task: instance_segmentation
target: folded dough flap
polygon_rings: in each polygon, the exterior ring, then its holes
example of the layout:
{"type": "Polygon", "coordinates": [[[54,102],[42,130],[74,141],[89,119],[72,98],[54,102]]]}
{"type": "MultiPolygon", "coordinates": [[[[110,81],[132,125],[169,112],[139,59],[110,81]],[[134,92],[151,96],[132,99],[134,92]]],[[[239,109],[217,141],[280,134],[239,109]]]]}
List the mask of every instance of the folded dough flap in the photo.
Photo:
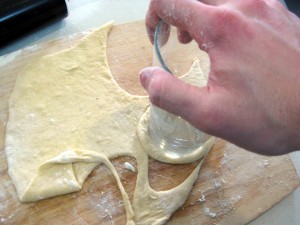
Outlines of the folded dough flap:
{"type": "Polygon", "coordinates": [[[22,193],[18,190],[21,201],[25,202],[41,200],[46,198],[73,192],[80,190],[85,179],[88,175],[97,165],[106,161],[107,157],[101,154],[95,152],[87,151],[76,150],[67,150],[63,152],[57,156],[47,161],[40,166],[36,175],[31,181],[28,186],[26,190],[22,193]],[[82,163],[86,164],[85,169],[78,171],[76,165],[78,163],[82,163]]]}
{"type": "Polygon", "coordinates": [[[75,150],[68,150],[63,152],[56,157],[51,159],[44,163],[40,166],[35,177],[31,181],[23,193],[22,190],[18,190],[19,196],[21,201],[24,202],[35,201],[55,196],[69,193],[77,191],[81,189],[83,182],[88,175],[102,160],[95,158],[91,161],[91,157],[85,156],[81,151],[75,150]],[[85,170],[77,170],[76,163],[86,162],[85,170]]]}

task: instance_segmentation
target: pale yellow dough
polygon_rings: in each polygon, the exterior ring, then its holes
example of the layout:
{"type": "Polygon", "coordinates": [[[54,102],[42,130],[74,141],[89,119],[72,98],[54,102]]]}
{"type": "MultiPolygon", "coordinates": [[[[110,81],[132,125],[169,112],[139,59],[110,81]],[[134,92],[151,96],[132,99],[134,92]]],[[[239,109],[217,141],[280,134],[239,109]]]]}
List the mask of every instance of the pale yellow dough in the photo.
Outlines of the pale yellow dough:
{"type": "MultiPolygon", "coordinates": [[[[18,77],[9,104],[9,121],[7,125],[5,150],[9,168],[9,174],[16,188],[20,200],[24,202],[33,201],[80,190],[84,181],[90,172],[100,163],[104,163],[112,172],[122,193],[127,216],[127,224],[164,224],[170,217],[185,201],[188,196],[197,177],[201,162],[183,183],[171,190],[158,192],[151,189],[148,179],[148,156],[144,150],[136,133],[136,127],[149,105],[147,96],[134,96],[121,89],[114,80],[108,66],[106,58],[106,46],[107,36],[112,28],[112,23],[108,23],[83,39],[80,43],[70,49],[40,58],[28,66],[18,77]],[[109,159],[125,155],[136,157],[138,167],[138,173],[133,203],[131,204],[116,172],[109,159]]],[[[196,79],[192,69],[185,79],[196,79]]],[[[199,64],[196,60],[194,64],[199,69],[199,64]]]]}

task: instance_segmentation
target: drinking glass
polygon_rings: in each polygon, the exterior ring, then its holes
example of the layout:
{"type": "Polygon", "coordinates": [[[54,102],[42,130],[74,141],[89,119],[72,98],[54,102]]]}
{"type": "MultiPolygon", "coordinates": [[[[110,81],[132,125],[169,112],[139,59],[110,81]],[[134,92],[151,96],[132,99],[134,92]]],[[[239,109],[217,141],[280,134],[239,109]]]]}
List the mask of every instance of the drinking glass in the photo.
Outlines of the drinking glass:
{"type": "MultiPolygon", "coordinates": [[[[188,122],[179,116],[172,114],[151,104],[150,107],[150,115],[148,131],[153,145],[160,151],[163,151],[167,157],[174,158],[184,157],[189,158],[206,142],[210,139],[210,136],[194,127],[188,122]]],[[[184,75],[190,68],[192,61],[199,53],[198,45],[194,41],[188,44],[181,44],[177,38],[176,29],[162,21],[160,21],[156,29],[154,39],[153,66],[158,66],[164,69],[174,75],[184,75]]]]}

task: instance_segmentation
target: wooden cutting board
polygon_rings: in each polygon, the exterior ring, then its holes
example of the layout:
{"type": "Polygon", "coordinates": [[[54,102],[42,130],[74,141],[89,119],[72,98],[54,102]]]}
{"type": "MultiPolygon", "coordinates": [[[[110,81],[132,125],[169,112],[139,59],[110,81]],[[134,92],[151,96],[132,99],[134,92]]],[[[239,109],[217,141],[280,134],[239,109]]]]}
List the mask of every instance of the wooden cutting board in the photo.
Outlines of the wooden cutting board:
{"type": "MultiPolygon", "coordinates": [[[[222,140],[218,139],[202,167],[199,176],[189,197],[183,207],[178,210],[167,224],[244,224],[252,220],[273,206],[300,186],[299,178],[291,161],[288,156],[274,157],[265,157],[248,152],[222,140]]],[[[82,33],[27,48],[0,58],[0,214],[0,224],[125,224],[126,219],[124,207],[120,192],[114,179],[109,170],[103,165],[98,166],[90,175],[85,182],[81,191],[32,203],[20,203],[13,185],[7,173],[7,166],[4,149],[5,141],[5,128],[8,118],[8,100],[13,88],[17,74],[33,59],[71,46],[79,40],[84,34],[82,33]]],[[[127,91],[134,94],[145,94],[139,83],[138,72],[143,68],[151,65],[152,57],[152,47],[147,38],[143,21],[115,26],[109,37],[107,54],[110,67],[116,81],[127,91]]],[[[170,165],[150,160],[150,172],[149,176],[151,185],[155,190],[167,190],[181,183],[195,167],[196,163],[184,165],[170,165]]],[[[125,168],[124,163],[128,162],[137,169],[136,160],[130,157],[122,157],[112,160],[114,165],[129,196],[132,199],[137,174],[125,168]]],[[[207,68],[207,62],[202,61],[207,68]]]]}

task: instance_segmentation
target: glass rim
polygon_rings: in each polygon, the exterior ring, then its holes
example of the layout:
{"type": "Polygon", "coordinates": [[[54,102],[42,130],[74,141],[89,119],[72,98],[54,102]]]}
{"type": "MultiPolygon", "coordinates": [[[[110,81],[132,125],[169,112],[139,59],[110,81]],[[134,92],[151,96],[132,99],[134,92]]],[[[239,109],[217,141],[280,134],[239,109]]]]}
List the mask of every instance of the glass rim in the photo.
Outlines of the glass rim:
{"type": "Polygon", "coordinates": [[[154,45],[155,53],[159,61],[159,62],[163,69],[171,74],[173,74],[172,72],[166,64],[164,60],[163,59],[162,55],[160,51],[160,47],[159,40],[162,24],[165,22],[162,20],[160,20],[155,30],[154,37],[154,45]]]}

